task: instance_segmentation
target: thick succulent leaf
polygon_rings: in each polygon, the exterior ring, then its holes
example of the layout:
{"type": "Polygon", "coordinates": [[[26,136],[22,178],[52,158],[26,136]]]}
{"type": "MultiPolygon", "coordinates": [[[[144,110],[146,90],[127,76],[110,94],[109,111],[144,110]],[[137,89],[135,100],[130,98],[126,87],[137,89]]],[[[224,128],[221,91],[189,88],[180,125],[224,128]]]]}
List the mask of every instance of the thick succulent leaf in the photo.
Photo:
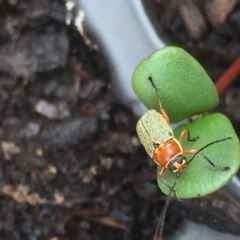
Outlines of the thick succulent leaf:
{"type": "MultiPolygon", "coordinates": [[[[229,137],[232,139],[221,142],[212,145],[202,151],[214,164],[224,167],[228,167],[231,168],[227,171],[218,170],[213,168],[201,155],[197,154],[194,159],[183,172],[181,172],[176,184],[175,188],[180,198],[183,199],[198,197],[207,195],[219,189],[229,182],[239,169],[240,163],[240,149],[239,140],[228,118],[223,115],[218,113],[214,113],[206,116],[198,121],[192,123],[179,126],[174,132],[177,138],[185,127],[189,130],[191,138],[199,136],[198,140],[194,142],[188,142],[186,137],[182,143],[183,149],[199,149],[211,142],[229,137]]],[[[163,176],[164,180],[172,186],[174,183],[176,174],[167,170],[163,176]]],[[[162,182],[158,176],[158,185],[163,192],[168,195],[170,191],[162,182]]],[[[188,161],[193,155],[186,155],[188,161]]],[[[159,166],[158,171],[161,169],[159,166]]]]}
{"type": "Polygon", "coordinates": [[[165,47],[153,53],[146,59],[141,62],[136,68],[132,77],[132,85],[135,92],[138,97],[148,109],[152,109],[159,110],[159,103],[154,90],[148,79],[151,76],[158,90],[162,104],[169,116],[172,123],[177,122],[196,114],[215,107],[218,103],[218,95],[212,81],[202,67],[197,61],[181,48],[175,47],[165,47]]]}

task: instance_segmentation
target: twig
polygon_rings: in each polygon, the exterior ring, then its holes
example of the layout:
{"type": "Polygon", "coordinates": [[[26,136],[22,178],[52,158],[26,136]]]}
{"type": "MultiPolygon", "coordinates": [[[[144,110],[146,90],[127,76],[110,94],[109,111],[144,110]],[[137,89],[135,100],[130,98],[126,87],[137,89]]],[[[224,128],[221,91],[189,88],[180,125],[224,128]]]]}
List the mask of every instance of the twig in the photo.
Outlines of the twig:
{"type": "Polygon", "coordinates": [[[240,72],[240,55],[237,59],[228,69],[218,80],[215,84],[215,86],[219,95],[219,96],[225,92],[227,88],[235,79],[239,74],[240,72]]]}

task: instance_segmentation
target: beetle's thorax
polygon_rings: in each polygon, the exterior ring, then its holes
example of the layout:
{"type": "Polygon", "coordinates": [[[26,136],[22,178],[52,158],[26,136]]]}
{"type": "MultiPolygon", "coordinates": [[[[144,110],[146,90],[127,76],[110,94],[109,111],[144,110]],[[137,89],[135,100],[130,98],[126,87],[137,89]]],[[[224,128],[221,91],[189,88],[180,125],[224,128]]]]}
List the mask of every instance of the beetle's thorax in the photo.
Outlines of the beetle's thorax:
{"type": "Polygon", "coordinates": [[[175,138],[173,138],[169,140],[160,145],[155,149],[155,153],[154,154],[153,159],[155,162],[163,167],[167,167],[168,163],[177,156],[182,154],[182,147],[178,140],[175,138]]]}

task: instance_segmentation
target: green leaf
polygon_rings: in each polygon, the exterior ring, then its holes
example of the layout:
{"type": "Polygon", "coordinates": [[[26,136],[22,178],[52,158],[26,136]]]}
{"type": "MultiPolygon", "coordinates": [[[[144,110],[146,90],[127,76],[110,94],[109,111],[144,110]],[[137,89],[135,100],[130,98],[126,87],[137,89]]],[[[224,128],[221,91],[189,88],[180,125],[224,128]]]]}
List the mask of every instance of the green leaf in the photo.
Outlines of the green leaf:
{"type": "Polygon", "coordinates": [[[173,47],[165,47],[153,53],[146,59],[141,62],[136,68],[132,77],[132,85],[135,92],[138,97],[148,109],[152,109],[159,110],[159,104],[154,90],[148,78],[151,76],[158,90],[161,100],[163,108],[164,108],[169,116],[172,123],[177,122],[196,114],[205,111],[214,107],[218,104],[218,96],[215,88],[211,80],[203,68],[197,61],[181,48],[173,47]]]}
{"type": "MultiPolygon", "coordinates": [[[[199,136],[198,140],[194,142],[188,142],[186,137],[182,143],[183,149],[199,149],[211,142],[228,137],[232,137],[232,139],[214,144],[201,151],[215,164],[224,167],[229,166],[230,170],[224,171],[215,169],[200,155],[198,153],[194,159],[183,172],[181,172],[176,184],[175,188],[180,198],[183,199],[193,198],[207,195],[219,189],[229,182],[239,169],[240,163],[240,149],[239,140],[228,118],[223,115],[218,113],[207,115],[207,116],[195,122],[179,126],[174,132],[176,137],[178,138],[183,129],[187,128],[189,130],[191,138],[199,136]]],[[[162,176],[164,180],[172,186],[174,184],[176,173],[173,173],[168,170],[162,176]]],[[[170,191],[162,182],[159,177],[157,179],[158,185],[163,192],[168,195],[170,191]]],[[[188,161],[193,155],[185,155],[188,161]]],[[[158,171],[161,169],[158,166],[158,171]]]]}

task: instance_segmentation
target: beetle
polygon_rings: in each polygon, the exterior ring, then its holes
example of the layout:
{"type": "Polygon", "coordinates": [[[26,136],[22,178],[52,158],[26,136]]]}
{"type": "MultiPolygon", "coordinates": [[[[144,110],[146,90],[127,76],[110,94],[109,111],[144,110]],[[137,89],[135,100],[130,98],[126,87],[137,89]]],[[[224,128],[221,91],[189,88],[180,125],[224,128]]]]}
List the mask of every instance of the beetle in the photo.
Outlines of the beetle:
{"type": "Polygon", "coordinates": [[[184,138],[187,136],[187,141],[192,142],[199,140],[199,136],[192,138],[190,136],[189,129],[184,129],[177,140],[174,135],[173,131],[170,126],[170,120],[166,112],[162,106],[158,92],[156,87],[151,76],[147,78],[151,83],[159,102],[160,111],[158,112],[153,109],[147,111],[138,121],[136,126],[136,130],[139,138],[148,155],[151,157],[156,164],[161,166],[161,170],[158,174],[161,180],[170,190],[174,192],[175,196],[180,200],[174,187],[170,186],[166,181],[162,179],[163,174],[167,169],[172,172],[176,174],[176,180],[180,174],[190,163],[194,159],[197,154],[200,154],[213,168],[221,170],[228,170],[230,167],[224,167],[216,165],[202,152],[202,150],[214,144],[231,139],[231,137],[226,138],[214,141],[209,143],[200,149],[183,149],[181,144],[184,138]],[[193,155],[191,159],[187,161],[184,155],[188,155],[189,154],[193,155]]]}

